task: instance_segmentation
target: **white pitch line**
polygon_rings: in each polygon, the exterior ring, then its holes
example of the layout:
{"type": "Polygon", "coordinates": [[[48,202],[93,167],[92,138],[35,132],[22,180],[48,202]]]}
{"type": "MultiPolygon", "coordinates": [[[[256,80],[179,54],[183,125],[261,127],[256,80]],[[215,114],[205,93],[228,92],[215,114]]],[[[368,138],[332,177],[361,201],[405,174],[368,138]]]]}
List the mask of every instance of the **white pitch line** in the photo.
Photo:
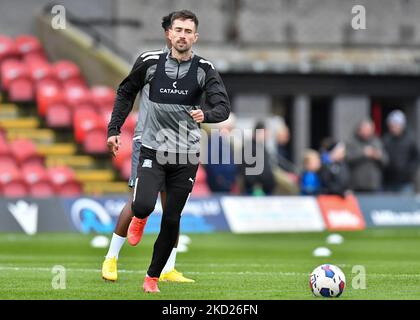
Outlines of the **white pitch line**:
{"type": "MultiPolygon", "coordinates": [[[[190,274],[194,274],[225,275],[276,275],[291,276],[308,275],[305,273],[277,272],[261,272],[245,271],[243,272],[187,272],[190,274]]],[[[51,272],[53,268],[39,267],[33,267],[35,268],[27,267],[12,267],[14,266],[2,267],[0,265],[0,270],[9,271],[30,271],[51,272]]],[[[101,269],[65,268],[66,271],[71,272],[101,273],[101,269]]],[[[127,270],[123,269],[117,271],[120,273],[124,273],[135,274],[139,273],[144,274],[147,270],[127,270]]]]}
{"type": "MultiPolygon", "coordinates": [[[[266,275],[289,276],[309,276],[309,273],[285,272],[256,272],[252,271],[232,272],[226,272],[222,271],[220,272],[188,272],[188,274],[207,275],[266,275]]],[[[52,268],[42,267],[24,267],[4,266],[0,266],[0,271],[33,271],[48,272],[52,272],[52,268]]],[[[389,274],[367,273],[366,276],[380,277],[413,278],[419,278],[420,274],[389,274]]],[[[101,269],[77,268],[66,268],[66,271],[71,272],[101,273],[101,269]]],[[[130,270],[122,269],[117,271],[120,273],[135,274],[144,274],[147,270],[130,270]]]]}

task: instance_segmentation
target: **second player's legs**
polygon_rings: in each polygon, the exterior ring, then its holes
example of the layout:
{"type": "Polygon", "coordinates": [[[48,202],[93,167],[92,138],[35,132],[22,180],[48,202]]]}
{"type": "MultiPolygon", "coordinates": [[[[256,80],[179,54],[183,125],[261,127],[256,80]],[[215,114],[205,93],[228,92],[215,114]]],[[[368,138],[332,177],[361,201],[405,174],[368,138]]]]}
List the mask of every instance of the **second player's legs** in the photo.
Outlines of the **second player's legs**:
{"type": "Polygon", "coordinates": [[[180,220],[182,211],[192,189],[193,184],[198,166],[196,165],[180,165],[180,166],[166,170],[166,188],[167,192],[166,199],[166,206],[163,213],[160,232],[154,246],[152,261],[147,273],[151,277],[159,277],[177,240],[179,233],[180,220]]]}
{"type": "Polygon", "coordinates": [[[133,201],[133,188],[131,188],[128,200],[124,206],[121,212],[116,225],[114,233],[120,236],[121,237],[126,237],[127,235],[127,231],[133,215],[132,212],[131,205],[133,201]]]}

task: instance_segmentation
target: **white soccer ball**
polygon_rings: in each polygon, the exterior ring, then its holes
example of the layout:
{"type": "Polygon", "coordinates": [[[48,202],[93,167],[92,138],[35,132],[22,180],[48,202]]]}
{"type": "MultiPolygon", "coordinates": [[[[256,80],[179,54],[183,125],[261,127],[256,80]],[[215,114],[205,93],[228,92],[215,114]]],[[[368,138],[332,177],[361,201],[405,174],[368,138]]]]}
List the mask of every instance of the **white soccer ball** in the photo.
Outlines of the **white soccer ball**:
{"type": "Polygon", "coordinates": [[[310,276],[310,287],[314,295],[320,297],[339,297],[343,293],[345,286],[345,276],[341,269],[336,266],[329,264],[324,264],[314,269],[310,276]]]}

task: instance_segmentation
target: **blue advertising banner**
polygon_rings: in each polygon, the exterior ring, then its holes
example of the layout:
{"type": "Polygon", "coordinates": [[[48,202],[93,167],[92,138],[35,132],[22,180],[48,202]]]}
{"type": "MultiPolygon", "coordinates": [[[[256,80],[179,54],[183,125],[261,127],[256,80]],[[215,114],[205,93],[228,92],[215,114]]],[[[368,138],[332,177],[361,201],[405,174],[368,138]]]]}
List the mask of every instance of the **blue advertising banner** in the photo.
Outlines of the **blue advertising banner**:
{"type": "Polygon", "coordinates": [[[33,235],[39,232],[72,232],[76,231],[71,222],[66,215],[59,199],[55,198],[42,199],[29,197],[25,197],[23,198],[0,198],[0,232],[23,232],[29,235],[33,235]]]}
{"type": "Polygon", "coordinates": [[[361,210],[364,215],[368,227],[385,227],[408,226],[420,226],[420,198],[411,196],[385,195],[368,195],[364,196],[361,195],[357,196],[361,210]]]}
{"type": "MultiPolygon", "coordinates": [[[[64,208],[75,228],[82,233],[96,232],[97,233],[109,233],[113,232],[122,208],[125,204],[127,199],[123,197],[85,197],[81,198],[67,198],[62,200],[64,208]]],[[[223,213],[219,198],[190,198],[183,211],[181,222],[181,232],[186,233],[204,233],[218,231],[228,231],[230,230],[223,213]]],[[[145,233],[159,233],[162,214],[162,208],[159,200],[158,200],[154,211],[150,216],[146,225],[145,233]]]]}

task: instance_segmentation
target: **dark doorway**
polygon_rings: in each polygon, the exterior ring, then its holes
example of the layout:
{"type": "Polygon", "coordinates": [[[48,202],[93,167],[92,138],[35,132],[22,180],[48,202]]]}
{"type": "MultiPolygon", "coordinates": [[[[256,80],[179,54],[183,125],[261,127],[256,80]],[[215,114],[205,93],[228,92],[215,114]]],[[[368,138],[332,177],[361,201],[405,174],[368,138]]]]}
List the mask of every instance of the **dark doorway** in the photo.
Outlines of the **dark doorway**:
{"type": "Polygon", "coordinates": [[[332,101],[331,97],[311,97],[311,106],[310,108],[311,112],[310,123],[311,127],[310,134],[311,132],[310,142],[310,146],[312,149],[319,150],[321,146],[322,141],[326,138],[331,136],[331,101],[332,101]]]}

